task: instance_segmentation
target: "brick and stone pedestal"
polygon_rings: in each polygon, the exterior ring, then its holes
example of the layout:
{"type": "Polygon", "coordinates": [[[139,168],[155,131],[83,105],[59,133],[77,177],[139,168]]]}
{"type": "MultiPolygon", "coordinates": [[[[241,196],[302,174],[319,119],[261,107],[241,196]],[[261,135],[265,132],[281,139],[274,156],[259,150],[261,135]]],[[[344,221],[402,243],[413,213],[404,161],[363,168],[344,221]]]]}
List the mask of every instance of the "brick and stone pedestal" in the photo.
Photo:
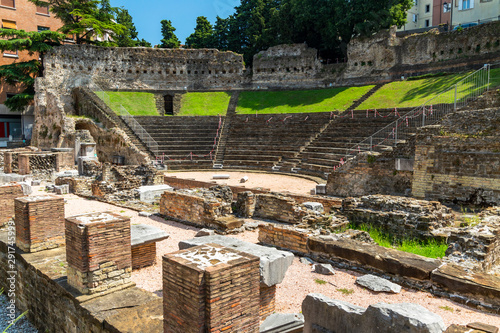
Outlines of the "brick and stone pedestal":
{"type": "Polygon", "coordinates": [[[260,281],[259,264],[260,259],[255,256],[218,245],[209,243],[163,256],[163,284],[164,332],[186,333],[195,332],[246,332],[250,333],[259,332],[259,285],[260,281]]]}
{"type": "Polygon", "coordinates": [[[2,185],[0,188],[0,228],[12,218],[13,218],[15,214],[14,205],[14,199],[20,197],[24,196],[23,190],[21,185],[2,185]]]}
{"type": "Polygon", "coordinates": [[[130,219],[110,212],[102,212],[100,213],[93,213],[70,217],[66,219],[65,227],[66,233],[66,253],[68,265],[67,271],[68,283],[83,294],[93,294],[126,284],[131,284],[131,240],[130,219]]]}
{"type": "Polygon", "coordinates": [[[148,225],[138,224],[131,226],[132,263],[132,269],[134,270],[153,265],[156,263],[156,242],[158,242],[168,238],[170,236],[162,230],[148,225]]]}
{"type": "Polygon", "coordinates": [[[15,210],[16,246],[26,252],[36,252],[54,248],[65,245],[64,218],[64,198],[50,195],[42,195],[40,196],[22,197],[14,200],[15,210]]]}

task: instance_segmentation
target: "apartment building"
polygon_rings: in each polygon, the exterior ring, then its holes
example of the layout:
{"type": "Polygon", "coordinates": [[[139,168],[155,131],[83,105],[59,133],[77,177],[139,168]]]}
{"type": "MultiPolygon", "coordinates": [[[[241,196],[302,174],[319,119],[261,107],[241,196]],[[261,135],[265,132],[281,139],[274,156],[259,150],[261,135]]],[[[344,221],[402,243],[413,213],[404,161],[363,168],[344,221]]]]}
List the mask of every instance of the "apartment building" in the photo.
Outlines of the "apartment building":
{"type": "MultiPolygon", "coordinates": [[[[28,31],[37,31],[50,30],[55,31],[62,26],[61,21],[55,17],[46,7],[39,7],[35,5],[27,0],[0,0],[0,16],[2,28],[23,30],[28,31]]],[[[7,147],[7,141],[12,140],[30,139],[34,120],[32,106],[23,112],[11,112],[4,104],[6,99],[20,91],[17,87],[2,84],[0,87],[0,147],[7,147]]],[[[37,55],[29,56],[28,52],[24,51],[20,52],[13,52],[5,51],[0,56],[0,65],[4,65],[19,62],[27,61],[37,57],[37,55]]]]}
{"type": "Polygon", "coordinates": [[[441,26],[445,29],[451,29],[456,26],[461,25],[469,26],[471,24],[479,24],[499,20],[500,18],[500,0],[415,0],[414,5],[408,12],[407,17],[407,22],[404,27],[397,30],[402,31],[424,31],[433,27],[441,26]]]}

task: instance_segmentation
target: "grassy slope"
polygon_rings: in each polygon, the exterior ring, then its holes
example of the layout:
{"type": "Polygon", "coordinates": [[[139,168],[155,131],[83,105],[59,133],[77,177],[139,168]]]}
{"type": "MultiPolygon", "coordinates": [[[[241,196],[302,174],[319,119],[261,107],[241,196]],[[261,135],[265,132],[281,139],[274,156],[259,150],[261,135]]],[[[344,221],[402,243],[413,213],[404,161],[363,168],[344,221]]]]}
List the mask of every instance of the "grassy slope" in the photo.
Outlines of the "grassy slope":
{"type": "Polygon", "coordinates": [[[110,100],[108,104],[105,97],[104,100],[115,112],[119,113],[121,104],[131,115],[142,116],[155,116],[159,115],[156,106],[155,98],[152,93],[140,92],[111,92],[109,91],[105,93],[109,96],[110,100]]]}
{"type": "Polygon", "coordinates": [[[201,93],[187,93],[182,96],[181,108],[179,116],[196,116],[225,115],[227,111],[228,106],[231,95],[231,93],[221,92],[205,92],[201,93]]]}
{"type": "MultiPolygon", "coordinates": [[[[471,73],[456,74],[437,77],[433,77],[417,80],[401,81],[397,81],[389,83],[384,86],[359,106],[358,109],[371,109],[382,108],[405,107],[416,107],[426,102],[440,93],[451,87],[471,73]]],[[[455,91],[450,91],[431,104],[444,103],[452,103],[455,91]]],[[[491,72],[491,78],[492,86],[496,86],[500,85],[500,69],[493,69],[491,72]]],[[[471,84],[465,84],[459,86],[458,92],[458,98],[464,97],[469,91],[471,84]]]]}
{"type": "Polygon", "coordinates": [[[246,91],[241,93],[236,111],[238,114],[273,113],[294,113],[317,112],[324,112],[337,110],[343,111],[350,106],[353,102],[361,97],[374,86],[364,86],[362,87],[338,88],[317,90],[285,91],[246,91]]]}

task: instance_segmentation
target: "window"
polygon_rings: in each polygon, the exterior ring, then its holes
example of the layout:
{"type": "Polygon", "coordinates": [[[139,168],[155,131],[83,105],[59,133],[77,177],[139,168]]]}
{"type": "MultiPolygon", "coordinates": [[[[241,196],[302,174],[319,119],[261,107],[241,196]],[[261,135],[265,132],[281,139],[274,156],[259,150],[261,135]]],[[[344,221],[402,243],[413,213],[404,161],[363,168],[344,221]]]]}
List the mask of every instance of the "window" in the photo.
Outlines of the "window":
{"type": "Polygon", "coordinates": [[[38,27],[38,32],[40,32],[50,30],[50,29],[49,27],[39,26],[38,27]]]}
{"type": "Polygon", "coordinates": [[[451,11],[451,3],[444,2],[443,7],[443,13],[446,13],[451,11]]]}
{"type": "Polygon", "coordinates": [[[417,14],[413,14],[412,16],[412,20],[413,22],[417,22],[418,18],[418,15],[417,14]]]}
{"type": "Polygon", "coordinates": [[[425,7],[425,12],[428,13],[430,12],[430,6],[428,3],[425,7]]]}
{"type": "Polygon", "coordinates": [[[41,6],[36,6],[36,13],[39,14],[45,15],[49,15],[49,7],[41,6]]]}
{"type": "Polygon", "coordinates": [[[458,0],[458,4],[459,6],[458,10],[464,10],[473,9],[474,7],[474,0],[458,0]]]}
{"type": "Polygon", "coordinates": [[[7,29],[17,29],[17,25],[15,21],[3,20],[2,21],[2,28],[7,29]]]}
{"type": "Polygon", "coordinates": [[[6,7],[15,8],[15,0],[1,0],[0,5],[6,7]]]}
{"type": "Polygon", "coordinates": [[[430,21],[431,20],[427,19],[425,21],[425,27],[429,27],[430,25],[430,21]]]}

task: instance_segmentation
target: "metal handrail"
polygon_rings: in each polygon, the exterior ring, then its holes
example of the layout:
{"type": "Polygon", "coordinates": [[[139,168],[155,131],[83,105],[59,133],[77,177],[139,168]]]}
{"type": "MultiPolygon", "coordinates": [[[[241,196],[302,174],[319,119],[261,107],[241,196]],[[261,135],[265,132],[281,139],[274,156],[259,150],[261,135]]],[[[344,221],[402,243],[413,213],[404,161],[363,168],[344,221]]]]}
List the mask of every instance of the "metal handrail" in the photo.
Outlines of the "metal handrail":
{"type": "Polygon", "coordinates": [[[468,104],[468,102],[473,101],[485,91],[489,90],[490,80],[490,64],[485,64],[482,68],[472,73],[458,82],[451,88],[430,99],[421,105],[399,117],[397,120],[391,123],[360,142],[347,149],[344,158],[337,167],[341,167],[346,161],[355,157],[362,152],[372,151],[378,147],[396,146],[400,142],[404,141],[410,134],[415,132],[415,128],[434,124],[440,120],[443,116],[460,108],[468,104]]]}

